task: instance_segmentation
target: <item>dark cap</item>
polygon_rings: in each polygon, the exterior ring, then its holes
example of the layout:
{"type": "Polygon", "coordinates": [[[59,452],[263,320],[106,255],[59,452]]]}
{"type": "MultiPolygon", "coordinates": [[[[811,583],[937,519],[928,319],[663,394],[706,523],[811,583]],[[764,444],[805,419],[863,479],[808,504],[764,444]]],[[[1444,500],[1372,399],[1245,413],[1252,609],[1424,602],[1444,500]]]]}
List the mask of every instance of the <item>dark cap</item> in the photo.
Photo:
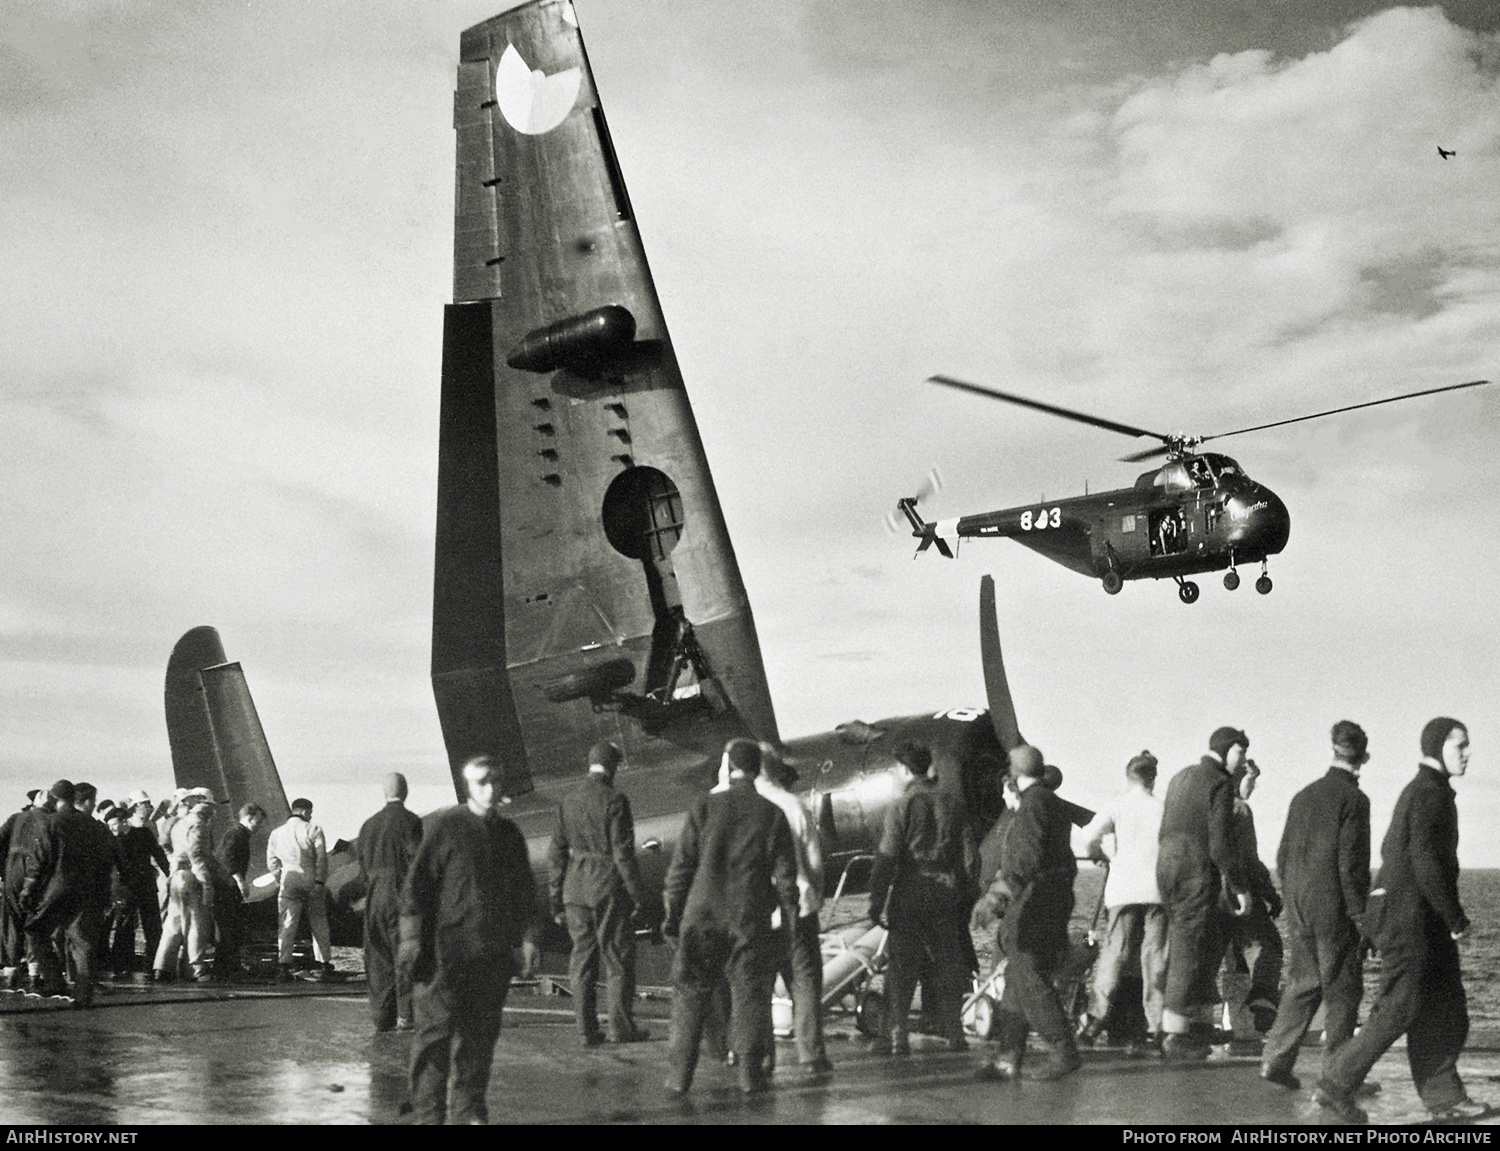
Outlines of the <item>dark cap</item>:
{"type": "Polygon", "coordinates": [[[1215,730],[1209,739],[1209,750],[1222,759],[1226,759],[1230,749],[1237,744],[1248,750],[1249,738],[1243,731],[1229,726],[1224,726],[1215,730]]]}
{"type": "Polygon", "coordinates": [[[1061,769],[1052,764],[1045,764],[1040,780],[1041,784],[1049,790],[1055,791],[1059,789],[1064,779],[1061,769]]]}
{"type": "Polygon", "coordinates": [[[608,741],[601,741],[594,744],[590,749],[588,756],[588,763],[591,768],[597,766],[611,772],[615,771],[624,760],[623,752],[617,745],[608,741]]]}
{"type": "Polygon", "coordinates": [[[924,775],[932,764],[932,753],[926,745],[908,738],[897,743],[892,753],[896,760],[918,775],[924,775]]]}
{"type": "Polygon", "coordinates": [[[1334,750],[1345,758],[1351,760],[1358,759],[1364,755],[1368,745],[1368,737],[1360,725],[1349,720],[1340,720],[1331,729],[1331,740],[1334,750]]]}
{"type": "Polygon", "coordinates": [[[51,797],[60,801],[64,800],[72,802],[74,794],[74,785],[66,779],[60,779],[53,784],[49,791],[51,797]]]}
{"type": "Polygon", "coordinates": [[[1461,721],[1448,717],[1439,717],[1431,720],[1424,726],[1420,739],[1421,752],[1423,756],[1438,760],[1442,759],[1443,747],[1451,732],[1457,728],[1468,729],[1461,721]]]}
{"type": "Polygon", "coordinates": [[[729,741],[724,751],[728,757],[730,770],[739,772],[743,777],[752,778],[759,774],[761,765],[761,754],[759,746],[756,742],[745,738],[737,738],[729,741]]]}

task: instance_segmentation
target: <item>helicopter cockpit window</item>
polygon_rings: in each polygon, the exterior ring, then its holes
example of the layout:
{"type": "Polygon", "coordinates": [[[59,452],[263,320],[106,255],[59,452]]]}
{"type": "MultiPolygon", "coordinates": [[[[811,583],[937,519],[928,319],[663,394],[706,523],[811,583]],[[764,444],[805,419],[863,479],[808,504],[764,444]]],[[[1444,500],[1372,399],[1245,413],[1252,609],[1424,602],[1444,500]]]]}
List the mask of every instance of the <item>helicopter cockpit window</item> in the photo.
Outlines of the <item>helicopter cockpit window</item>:
{"type": "Polygon", "coordinates": [[[1154,485],[1170,492],[1187,491],[1193,487],[1193,483],[1189,478],[1186,468],[1180,464],[1171,464],[1159,470],[1154,481],[1154,485]]]}
{"type": "Polygon", "coordinates": [[[1208,459],[1201,456],[1195,456],[1190,458],[1187,464],[1188,473],[1194,486],[1200,490],[1213,487],[1215,483],[1215,476],[1214,471],[1208,459]]]}

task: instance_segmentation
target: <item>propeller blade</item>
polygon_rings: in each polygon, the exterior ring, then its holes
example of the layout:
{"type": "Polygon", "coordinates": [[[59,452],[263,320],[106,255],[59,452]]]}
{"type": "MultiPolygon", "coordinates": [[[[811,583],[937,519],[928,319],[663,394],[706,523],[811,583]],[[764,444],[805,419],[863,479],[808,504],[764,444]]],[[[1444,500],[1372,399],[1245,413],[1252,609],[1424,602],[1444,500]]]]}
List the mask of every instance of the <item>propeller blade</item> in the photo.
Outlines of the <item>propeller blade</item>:
{"type": "Polygon", "coordinates": [[[987,700],[992,724],[1000,744],[1007,752],[1024,742],[1019,730],[1002,658],[996,611],[994,581],[992,576],[986,575],[981,579],[980,598],[980,646],[987,700]]]}
{"type": "Polygon", "coordinates": [[[1489,380],[1476,380],[1458,384],[1422,390],[1379,400],[1355,404],[1311,414],[1217,434],[1205,437],[1202,442],[1282,426],[1355,410],[1391,403],[1413,398],[1490,384],[1489,380]]]}
{"type": "Polygon", "coordinates": [[[1169,454],[1170,448],[1166,445],[1161,445],[1124,456],[1118,458],[1120,462],[1135,463],[1169,454]]]}
{"type": "Polygon", "coordinates": [[[927,381],[1012,403],[1106,430],[1137,437],[1146,436],[1168,442],[1169,437],[1161,433],[1143,429],[989,388],[942,375],[933,375],[927,381]]]}

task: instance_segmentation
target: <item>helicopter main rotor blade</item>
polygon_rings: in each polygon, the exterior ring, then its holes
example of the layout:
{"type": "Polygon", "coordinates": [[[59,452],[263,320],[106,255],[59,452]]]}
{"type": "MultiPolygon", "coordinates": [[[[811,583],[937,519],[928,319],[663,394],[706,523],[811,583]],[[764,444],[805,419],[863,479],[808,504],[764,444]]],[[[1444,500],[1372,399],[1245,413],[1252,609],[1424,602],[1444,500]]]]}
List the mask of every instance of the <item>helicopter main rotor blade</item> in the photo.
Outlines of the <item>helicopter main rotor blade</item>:
{"type": "Polygon", "coordinates": [[[1149,437],[1168,442],[1170,437],[1160,433],[1109,420],[967,382],[943,375],[932,375],[927,381],[1011,403],[1114,432],[1135,437],[1149,437]]]}
{"type": "Polygon", "coordinates": [[[1119,457],[1119,462],[1136,463],[1168,454],[1171,450],[1168,445],[1162,445],[1143,450],[1123,457],[1119,457]]]}
{"type": "Polygon", "coordinates": [[[1490,384],[1489,380],[1476,380],[1468,382],[1423,390],[1378,400],[1355,404],[1311,414],[1231,431],[1204,437],[1202,442],[1282,426],[1355,410],[1381,405],[1418,397],[1490,384]]]}

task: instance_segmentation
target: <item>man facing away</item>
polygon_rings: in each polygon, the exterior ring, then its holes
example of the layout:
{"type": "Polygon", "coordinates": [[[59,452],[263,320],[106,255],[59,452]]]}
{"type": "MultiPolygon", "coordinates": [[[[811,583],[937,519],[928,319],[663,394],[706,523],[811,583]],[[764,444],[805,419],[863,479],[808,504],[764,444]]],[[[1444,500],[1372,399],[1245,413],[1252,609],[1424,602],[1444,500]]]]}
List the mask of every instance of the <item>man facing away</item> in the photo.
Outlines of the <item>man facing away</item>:
{"type": "Polygon", "coordinates": [[[977,1079],[1007,1081],[1019,1078],[1029,1030],[1035,1030],[1047,1047],[1047,1058],[1027,1076],[1050,1081],[1071,1073],[1081,1067],[1071,1024],[1053,982],[1068,950],[1067,923],[1072,910],[1076,862],[1070,844],[1071,821],[1054,791],[1041,782],[1045,767],[1039,750],[1022,744],[1010,752],[1010,765],[1019,793],[1019,802],[996,879],[974,910],[974,927],[984,929],[1000,917],[1003,948],[1008,964],[998,1020],[999,1053],[977,1069],[977,1079]]]}
{"type": "MultiPolygon", "coordinates": [[[[107,830],[75,806],[76,787],[62,779],[50,790],[56,806],[38,840],[36,849],[30,860],[20,903],[27,912],[26,931],[29,949],[40,965],[40,984],[55,994],[63,993],[64,984],[54,940],[61,937],[75,975],[74,1006],[82,1009],[92,1005],[95,955],[103,917],[108,910],[111,872],[115,858],[113,841],[107,830]]],[[[82,785],[89,812],[93,811],[90,785],[82,785]]]]}
{"type": "Polygon", "coordinates": [[[146,792],[137,789],[126,798],[130,815],[117,843],[120,854],[120,876],[129,900],[121,910],[122,919],[129,918],[129,925],[117,921],[120,942],[112,959],[117,974],[124,974],[136,966],[134,951],[134,918],[138,915],[145,938],[145,967],[149,974],[159,947],[163,928],[162,910],[157,887],[157,875],[170,880],[171,864],[151,821],[154,805],[146,792]]]}
{"type": "Polygon", "coordinates": [[[778,969],[793,1001],[793,1022],[798,1060],[805,1077],[816,1082],[826,1078],[833,1069],[825,1048],[822,1027],[822,958],[818,917],[822,906],[825,877],[822,844],[818,826],[791,788],[797,777],[794,769],[784,761],[772,744],[760,743],[762,771],[755,779],[756,792],[776,805],[787,819],[796,853],[798,896],[798,916],[789,950],[779,958],[778,969]]]}
{"type": "Polygon", "coordinates": [[[1369,758],[1367,736],[1358,724],[1342,719],[1332,728],[1333,762],[1327,773],[1300,791],[1290,804],[1276,860],[1283,888],[1290,959],[1287,985],[1262,1053],[1260,1075],[1267,1081],[1294,1090],[1302,1085],[1293,1072],[1299,1047],[1320,1004],[1325,1008],[1324,1067],[1354,1033],[1363,989],[1360,927],[1370,887],[1370,802],[1359,786],[1359,772],[1369,758]]]}
{"type": "Polygon", "coordinates": [[[272,832],[267,843],[267,864],[278,884],[278,980],[289,983],[294,977],[292,966],[294,944],[302,916],[306,912],[312,935],[315,960],[320,964],[322,977],[327,980],[336,977],[332,962],[326,897],[327,859],[326,839],[322,828],[312,822],[313,803],[308,799],[298,798],[291,804],[291,815],[287,822],[272,832]]]}
{"type": "Polygon", "coordinates": [[[917,981],[922,978],[924,1002],[930,998],[927,1014],[936,1021],[953,1051],[966,1048],[960,1013],[972,949],[966,930],[972,903],[976,854],[957,801],[941,790],[928,772],[932,759],[929,747],[904,739],[893,750],[902,793],[888,810],[870,878],[870,904],[874,918],[889,928],[890,966],[886,975],[886,1030],[891,1054],[909,1053],[907,1018],[917,981]]]}
{"type": "Polygon", "coordinates": [[[751,1095],[768,1087],[764,1066],[771,1034],[770,1010],[775,967],[781,951],[789,947],[798,907],[796,858],[789,825],[777,806],[756,793],[754,781],[760,770],[760,749],[754,741],[738,738],[730,741],[724,752],[729,788],[701,798],[688,813],[665,883],[663,935],[680,940],[673,971],[675,989],[671,1041],[672,1070],[665,1086],[670,1093],[682,1095],[690,1088],[697,1062],[704,1021],[715,989],[727,976],[731,1002],[730,1031],[741,1091],[751,1095]],[[783,927],[779,934],[772,926],[773,911],[780,910],[783,927]]]}
{"type": "Polygon", "coordinates": [[[1369,1119],[1352,1098],[1377,1060],[1404,1032],[1411,1074],[1422,1101],[1438,1122],[1474,1118],[1490,1111],[1486,1105],[1470,1099],[1455,1064],[1469,1033],[1467,1006],[1461,975],[1458,942],[1468,931],[1469,921],[1458,900],[1458,823],[1452,779],[1465,775],[1470,755],[1467,727],[1455,719],[1440,716],[1424,726],[1420,740],[1421,757],[1416,776],[1400,794],[1382,845],[1382,868],[1366,907],[1364,929],[1382,957],[1380,994],[1363,1027],[1332,1056],[1312,1098],[1346,1122],[1364,1124],[1369,1119]]]}
{"type": "Polygon", "coordinates": [[[373,1028],[378,1032],[412,1028],[411,983],[395,964],[400,935],[399,929],[401,889],[422,837],[422,820],[404,806],[409,787],[402,773],[389,773],[384,780],[384,807],[362,824],[358,838],[358,859],[366,885],[364,932],[364,961],[369,990],[369,1002],[373,1028]]]}
{"type": "Polygon", "coordinates": [[[586,780],[564,797],[549,852],[551,871],[549,895],[553,920],[567,929],[572,941],[569,974],[575,1017],[583,1044],[592,1047],[603,1042],[597,1015],[596,985],[602,964],[608,996],[607,1038],[617,1044],[649,1039],[649,1031],[636,1025],[633,1016],[636,955],[634,928],[642,909],[642,892],[634,850],[634,825],[628,797],[614,788],[614,778],[625,756],[615,744],[601,741],[590,748],[586,780]]]}
{"type": "Polygon", "coordinates": [[[3,980],[0,985],[7,989],[15,989],[20,984],[27,953],[24,934],[24,916],[19,906],[19,895],[26,877],[26,861],[34,849],[45,823],[52,800],[46,787],[27,792],[27,806],[8,818],[0,830],[0,865],[4,870],[3,903],[0,907],[0,963],[3,967],[3,980]]]}
{"type": "Polygon", "coordinates": [[[467,802],[435,812],[424,819],[423,835],[402,890],[398,966],[412,978],[415,1027],[411,1050],[410,1089],[417,1122],[487,1123],[486,1092],[510,980],[519,968],[513,953],[519,948],[521,978],[531,977],[537,967],[537,898],[525,842],[517,826],[498,812],[498,765],[490,756],[478,756],[463,765],[467,802]]]}
{"type": "Polygon", "coordinates": [[[1167,944],[1167,916],[1158,885],[1156,871],[1163,804],[1153,793],[1159,761],[1147,750],[1129,760],[1125,768],[1126,789],[1109,810],[1100,813],[1083,834],[1089,857],[1110,859],[1103,901],[1108,913],[1106,937],[1095,969],[1092,1000],[1077,1041],[1092,1046],[1108,1023],[1121,977],[1127,969],[1138,964],[1142,981],[1142,1003],[1147,1029],[1146,1047],[1160,1048],[1167,944]]]}
{"type": "Polygon", "coordinates": [[[1230,939],[1221,980],[1236,1037],[1255,1038],[1265,1034],[1273,1024],[1277,1008],[1284,953],[1283,941],[1274,921],[1283,911],[1283,902],[1260,855],[1253,811],[1248,802],[1257,787],[1260,771],[1254,760],[1246,757],[1232,777],[1236,787],[1232,825],[1234,849],[1248,885],[1249,909],[1245,915],[1231,919],[1230,939]]]}
{"type": "Polygon", "coordinates": [[[1231,917],[1249,912],[1248,882],[1235,849],[1232,826],[1235,792],[1232,776],[1242,766],[1250,740],[1242,731],[1223,726],[1213,732],[1206,756],[1173,776],[1164,801],[1157,870],[1158,884],[1168,912],[1168,954],[1163,1016],[1164,1056],[1178,1060],[1203,1060],[1210,1054],[1213,1015],[1219,1001],[1216,979],[1229,939],[1231,917]],[[1226,894],[1235,901],[1233,909],[1223,906],[1226,894]]]}
{"type": "Polygon", "coordinates": [[[171,868],[168,890],[168,906],[163,931],[154,960],[153,978],[159,982],[175,979],[184,947],[191,976],[196,982],[212,979],[207,963],[207,950],[213,938],[213,915],[216,861],[213,855],[210,829],[213,797],[207,788],[187,791],[181,801],[182,811],[171,825],[168,856],[171,868]]]}
{"type": "Polygon", "coordinates": [[[214,876],[215,924],[218,938],[213,970],[216,976],[226,979],[239,978],[245,970],[242,960],[244,905],[251,893],[249,877],[252,836],[266,823],[266,813],[258,804],[248,803],[240,806],[236,821],[224,834],[216,850],[218,864],[214,876]]]}

